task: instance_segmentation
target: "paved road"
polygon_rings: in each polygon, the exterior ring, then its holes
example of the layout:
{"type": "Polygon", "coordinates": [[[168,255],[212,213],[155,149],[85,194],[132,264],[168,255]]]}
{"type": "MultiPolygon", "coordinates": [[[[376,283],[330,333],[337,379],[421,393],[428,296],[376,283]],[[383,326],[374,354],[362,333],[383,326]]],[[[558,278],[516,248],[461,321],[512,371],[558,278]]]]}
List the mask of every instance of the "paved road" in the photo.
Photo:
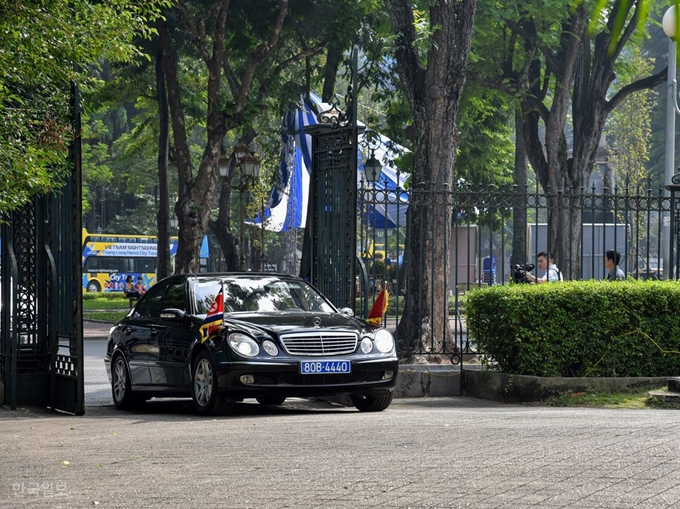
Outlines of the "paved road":
{"type": "Polygon", "coordinates": [[[86,408],[92,406],[113,405],[111,390],[111,386],[108,379],[103,361],[106,350],[106,341],[100,340],[84,340],[84,363],[85,385],[85,404],[86,408]]]}
{"type": "Polygon", "coordinates": [[[56,415],[33,409],[13,412],[0,407],[0,508],[328,508],[554,508],[680,508],[680,412],[671,410],[597,410],[505,405],[468,398],[399,399],[385,412],[368,414],[322,402],[293,400],[274,410],[249,402],[239,405],[232,416],[202,419],[193,413],[189,401],[151,401],[141,413],[117,412],[106,399],[109,388],[97,383],[96,365],[104,342],[86,342],[87,407],[85,417],[56,415]]]}

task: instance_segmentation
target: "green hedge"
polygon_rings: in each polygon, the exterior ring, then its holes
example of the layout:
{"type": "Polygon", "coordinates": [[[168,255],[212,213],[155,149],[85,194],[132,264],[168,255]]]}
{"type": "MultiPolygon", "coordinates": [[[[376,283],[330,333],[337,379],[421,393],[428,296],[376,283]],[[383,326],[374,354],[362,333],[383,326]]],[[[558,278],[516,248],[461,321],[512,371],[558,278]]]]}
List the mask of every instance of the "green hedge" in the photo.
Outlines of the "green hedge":
{"type": "Polygon", "coordinates": [[[514,285],[493,287],[471,291],[467,294],[466,311],[468,325],[471,336],[479,351],[488,355],[501,371],[511,374],[557,377],[604,376],[676,376],[680,374],[680,283],[673,281],[640,281],[628,280],[619,282],[567,282],[536,285],[514,285]]]}
{"type": "Polygon", "coordinates": [[[105,299],[109,300],[126,299],[124,292],[83,292],[83,300],[88,300],[105,299]]]}

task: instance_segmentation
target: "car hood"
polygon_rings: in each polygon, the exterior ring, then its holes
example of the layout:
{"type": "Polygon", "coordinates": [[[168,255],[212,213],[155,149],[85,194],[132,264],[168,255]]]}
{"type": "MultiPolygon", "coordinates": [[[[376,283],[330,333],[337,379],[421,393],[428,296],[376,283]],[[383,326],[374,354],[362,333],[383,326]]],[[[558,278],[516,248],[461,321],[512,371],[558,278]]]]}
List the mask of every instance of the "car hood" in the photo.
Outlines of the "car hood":
{"type": "Polygon", "coordinates": [[[307,312],[285,312],[230,313],[225,315],[225,322],[235,328],[249,328],[275,335],[303,329],[312,330],[349,330],[360,333],[370,327],[359,320],[339,313],[307,312]]]}

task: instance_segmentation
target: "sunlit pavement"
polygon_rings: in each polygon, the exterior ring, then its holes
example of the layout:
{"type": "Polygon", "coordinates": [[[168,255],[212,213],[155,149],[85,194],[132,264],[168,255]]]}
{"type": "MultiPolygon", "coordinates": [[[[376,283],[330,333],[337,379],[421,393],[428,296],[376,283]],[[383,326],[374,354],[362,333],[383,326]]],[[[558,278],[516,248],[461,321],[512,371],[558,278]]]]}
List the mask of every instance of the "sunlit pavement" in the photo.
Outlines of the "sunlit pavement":
{"type": "Polygon", "coordinates": [[[135,507],[212,507],[216,508],[265,507],[328,507],[613,508],[680,508],[680,412],[675,410],[610,410],[508,405],[461,397],[398,399],[385,412],[365,413],[325,402],[293,399],[276,408],[260,406],[252,400],[238,405],[231,416],[205,419],[194,414],[190,400],[153,400],[138,412],[118,412],[113,406],[102,360],[105,341],[86,341],[86,416],[80,417],[57,415],[38,409],[0,410],[0,507],[135,507]]]}

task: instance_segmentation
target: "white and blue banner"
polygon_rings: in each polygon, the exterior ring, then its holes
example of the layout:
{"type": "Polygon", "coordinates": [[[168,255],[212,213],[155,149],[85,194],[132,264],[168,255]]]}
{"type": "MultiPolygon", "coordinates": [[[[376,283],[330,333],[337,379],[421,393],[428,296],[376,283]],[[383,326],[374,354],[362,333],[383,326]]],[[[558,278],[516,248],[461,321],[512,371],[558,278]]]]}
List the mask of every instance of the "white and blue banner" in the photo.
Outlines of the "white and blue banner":
{"type": "MultiPolygon", "coordinates": [[[[302,105],[284,116],[282,127],[282,149],[278,183],[272,190],[265,208],[265,218],[264,227],[272,232],[305,227],[311,169],[311,137],[305,133],[306,126],[318,124],[316,115],[303,99],[302,105]]],[[[382,164],[382,171],[378,181],[374,184],[375,192],[367,192],[359,195],[358,199],[363,221],[374,228],[393,228],[406,225],[406,213],[408,206],[408,198],[403,188],[406,179],[406,175],[398,175],[391,161],[406,149],[379,135],[374,155],[382,164]]],[[[311,98],[318,112],[330,109],[330,105],[322,102],[318,95],[312,94],[311,98]]],[[[358,189],[364,176],[363,161],[371,155],[359,153],[358,189]]],[[[260,223],[259,216],[254,222],[260,223]]],[[[363,140],[360,134],[360,147],[363,140]]]]}

